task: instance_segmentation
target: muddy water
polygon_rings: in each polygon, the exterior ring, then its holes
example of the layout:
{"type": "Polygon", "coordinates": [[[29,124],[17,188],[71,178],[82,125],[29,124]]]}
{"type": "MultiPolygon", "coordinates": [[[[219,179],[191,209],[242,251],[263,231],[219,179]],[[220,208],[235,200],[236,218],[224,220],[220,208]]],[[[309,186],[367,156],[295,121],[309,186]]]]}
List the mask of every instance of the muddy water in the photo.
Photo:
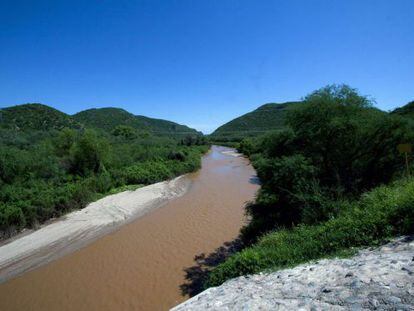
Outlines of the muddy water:
{"type": "Polygon", "coordinates": [[[254,180],[254,171],[246,159],[223,154],[227,148],[213,147],[211,152],[204,157],[202,169],[198,172],[187,176],[193,181],[189,192],[114,232],[75,252],[38,269],[29,272],[0,285],[0,310],[165,310],[186,299],[179,290],[185,279],[184,269],[194,265],[194,255],[212,252],[225,242],[234,239],[243,223],[243,207],[245,202],[252,199],[258,187],[254,180]]]}

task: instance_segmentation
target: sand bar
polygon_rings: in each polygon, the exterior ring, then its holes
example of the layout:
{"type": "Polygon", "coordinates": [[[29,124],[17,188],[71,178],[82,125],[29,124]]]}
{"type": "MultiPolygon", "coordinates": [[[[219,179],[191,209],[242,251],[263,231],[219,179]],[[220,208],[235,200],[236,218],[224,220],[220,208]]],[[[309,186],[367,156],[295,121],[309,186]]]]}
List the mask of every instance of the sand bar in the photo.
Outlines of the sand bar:
{"type": "Polygon", "coordinates": [[[105,197],[95,202],[91,203],[83,209],[72,212],[41,228],[28,234],[7,241],[0,248],[0,283],[20,274],[38,267],[88,244],[103,235],[111,232],[120,226],[135,219],[156,208],[160,207],[172,199],[185,194],[190,185],[191,181],[183,175],[172,180],[158,183],[140,188],[134,191],[127,191],[105,197]]]}

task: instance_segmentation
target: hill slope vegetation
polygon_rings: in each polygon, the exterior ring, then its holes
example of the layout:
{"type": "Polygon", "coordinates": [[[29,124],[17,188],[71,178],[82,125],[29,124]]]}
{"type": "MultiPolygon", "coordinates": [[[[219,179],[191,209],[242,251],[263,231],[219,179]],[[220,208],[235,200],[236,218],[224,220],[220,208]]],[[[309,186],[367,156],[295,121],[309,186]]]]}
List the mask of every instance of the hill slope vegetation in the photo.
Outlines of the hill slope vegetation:
{"type": "Polygon", "coordinates": [[[178,124],[174,122],[165,120],[151,118],[143,116],[136,116],[122,109],[116,108],[100,108],[98,109],[89,109],[78,113],[74,115],[74,119],[88,127],[101,129],[109,132],[114,130],[118,126],[122,125],[131,127],[142,132],[150,132],[159,135],[179,135],[183,136],[188,135],[197,135],[202,134],[184,125],[178,124]]]}
{"type": "Polygon", "coordinates": [[[404,106],[396,109],[392,111],[392,114],[400,115],[406,117],[408,117],[414,120],[414,101],[412,101],[410,102],[404,106]]]}
{"type": "Polygon", "coordinates": [[[211,135],[211,138],[218,141],[239,141],[245,137],[258,136],[272,130],[279,130],[285,128],[285,120],[287,112],[294,110],[301,106],[301,102],[288,102],[284,103],[270,103],[261,106],[255,110],[230,121],[216,129],[211,135]]]}
{"type": "Polygon", "coordinates": [[[73,117],[47,106],[37,103],[0,109],[0,239],[9,237],[24,228],[35,228],[43,222],[72,210],[82,208],[89,202],[106,194],[157,182],[196,170],[200,165],[201,155],[208,149],[198,132],[173,122],[142,117],[136,117],[124,110],[112,108],[82,113],[73,117]]]}
{"type": "Polygon", "coordinates": [[[31,104],[27,104],[9,107],[0,109],[0,127],[5,129],[26,130],[43,130],[47,131],[52,130],[60,130],[64,128],[79,128],[82,126],[70,116],[58,110],[48,106],[36,103],[31,104]]]}
{"type": "Polygon", "coordinates": [[[245,248],[214,269],[206,281],[205,286],[216,286],[231,278],[262,271],[283,269],[313,259],[347,253],[354,248],[380,244],[395,236],[414,233],[414,182],[404,167],[404,156],[399,153],[397,148],[399,144],[412,143],[414,139],[414,127],[411,121],[396,114],[389,114],[374,108],[371,100],[358,94],[356,90],[344,85],[334,85],[317,90],[305,98],[303,106],[289,114],[286,119],[286,128],[255,138],[246,138],[240,144],[239,150],[250,157],[261,181],[261,188],[255,200],[246,206],[246,213],[251,221],[241,230],[241,238],[245,244],[245,248]]]}

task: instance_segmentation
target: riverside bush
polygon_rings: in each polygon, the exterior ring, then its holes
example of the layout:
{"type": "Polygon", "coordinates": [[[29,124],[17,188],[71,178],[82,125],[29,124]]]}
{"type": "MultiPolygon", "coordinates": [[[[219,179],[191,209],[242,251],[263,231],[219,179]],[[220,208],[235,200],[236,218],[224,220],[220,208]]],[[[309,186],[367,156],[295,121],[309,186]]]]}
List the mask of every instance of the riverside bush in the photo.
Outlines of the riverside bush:
{"type": "Polygon", "coordinates": [[[294,228],[281,230],[269,233],[261,238],[256,244],[231,257],[224,263],[215,268],[210,275],[205,287],[220,285],[228,279],[247,274],[251,274],[267,270],[277,270],[303,263],[307,261],[334,255],[353,248],[378,245],[386,241],[394,236],[414,233],[414,178],[400,181],[388,186],[382,186],[362,195],[358,201],[348,204],[337,217],[318,225],[301,225],[294,228]]]}
{"type": "Polygon", "coordinates": [[[85,207],[88,203],[118,189],[132,185],[146,185],[168,179],[198,169],[201,164],[201,157],[208,149],[208,145],[200,145],[201,139],[187,140],[183,143],[178,139],[141,135],[129,135],[130,129],[122,127],[110,134],[104,131],[64,129],[60,131],[55,130],[40,134],[35,131],[31,134],[27,132],[18,133],[2,129],[0,133],[7,133],[0,140],[0,239],[9,237],[25,227],[32,228],[51,218],[60,216],[70,211],[85,207]]]}
{"type": "Polygon", "coordinates": [[[205,286],[217,286],[229,278],[261,271],[285,268],[310,260],[346,252],[356,247],[376,245],[394,236],[414,232],[414,179],[399,180],[404,174],[404,159],[397,149],[397,145],[414,141],[413,123],[402,117],[375,109],[372,100],[358,94],[356,90],[344,85],[331,85],[311,93],[297,108],[286,114],[285,129],[265,134],[253,140],[248,138],[239,143],[239,150],[249,156],[261,181],[261,188],[254,201],[246,205],[246,212],[250,222],[240,231],[245,248],[211,271],[205,286]]]}
{"type": "Polygon", "coordinates": [[[372,101],[347,86],[332,85],[318,90],[306,97],[302,106],[287,113],[286,129],[266,134],[254,140],[248,139],[240,143],[239,150],[249,155],[261,181],[262,186],[255,201],[247,205],[246,212],[252,221],[242,230],[242,238],[247,243],[252,243],[262,234],[270,230],[295,226],[301,224],[314,224],[325,221],[335,216],[340,210],[338,202],[358,198],[362,193],[380,185],[386,184],[401,175],[404,164],[403,157],[397,152],[397,145],[414,141],[414,127],[406,119],[386,113],[372,107],[372,101]]]}

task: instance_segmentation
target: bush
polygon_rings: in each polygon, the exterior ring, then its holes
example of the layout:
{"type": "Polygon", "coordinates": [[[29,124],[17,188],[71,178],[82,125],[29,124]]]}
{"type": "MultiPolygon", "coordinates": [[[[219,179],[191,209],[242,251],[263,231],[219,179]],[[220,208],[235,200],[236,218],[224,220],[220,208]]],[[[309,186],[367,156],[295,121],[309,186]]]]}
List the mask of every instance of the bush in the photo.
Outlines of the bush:
{"type": "Polygon", "coordinates": [[[16,178],[21,177],[27,173],[26,170],[28,160],[28,156],[26,152],[13,147],[6,147],[4,148],[0,148],[0,180],[6,183],[12,183],[16,178]]]}
{"type": "Polygon", "coordinates": [[[82,176],[86,176],[93,173],[97,173],[103,168],[105,156],[108,151],[109,146],[105,141],[98,138],[95,132],[88,129],[76,143],[72,149],[72,168],[73,172],[82,176]]]}
{"type": "Polygon", "coordinates": [[[316,224],[336,216],[342,206],[338,202],[355,199],[364,192],[380,185],[388,183],[401,174],[404,162],[397,150],[399,144],[414,140],[414,128],[407,120],[372,108],[372,101],[346,86],[333,85],[314,92],[305,98],[304,104],[288,113],[286,123],[288,129],[266,134],[254,140],[245,139],[240,145],[240,150],[248,153],[262,183],[262,187],[254,203],[247,205],[246,212],[251,218],[251,223],[241,232],[245,242],[252,243],[264,232],[278,228],[291,227],[301,224],[316,224]]]}
{"type": "Polygon", "coordinates": [[[168,167],[164,163],[156,162],[143,162],[145,163],[140,163],[127,168],[124,172],[125,179],[127,184],[149,184],[161,181],[172,177],[172,174],[168,167]]]}
{"type": "Polygon", "coordinates": [[[18,206],[12,205],[6,205],[0,202],[0,237],[7,237],[15,231],[20,229],[25,226],[25,219],[22,210],[18,206]]]}
{"type": "Polygon", "coordinates": [[[171,160],[185,161],[186,159],[186,155],[181,151],[171,151],[168,155],[168,159],[171,160]]]}
{"type": "Polygon", "coordinates": [[[137,130],[134,128],[129,126],[123,125],[117,125],[111,133],[115,136],[119,136],[129,140],[135,139],[137,136],[137,130]]]}
{"type": "MultiPolygon", "coordinates": [[[[85,207],[90,202],[106,194],[111,193],[113,188],[129,189],[128,184],[148,184],[164,180],[199,168],[201,154],[207,151],[208,146],[202,145],[183,146],[179,141],[170,138],[138,135],[134,137],[126,135],[129,130],[121,127],[115,136],[104,131],[78,130],[65,129],[61,131],[42,133],[11,132],[11,130],[1,130],[6,134],[0,141],[0,238],[8,237],[25,227],[35,227],[52,217],[57,217],[69,211],[85,207]]],[[[191,142],[196,144],[203,141],[199,138],[191,142]]]]}

